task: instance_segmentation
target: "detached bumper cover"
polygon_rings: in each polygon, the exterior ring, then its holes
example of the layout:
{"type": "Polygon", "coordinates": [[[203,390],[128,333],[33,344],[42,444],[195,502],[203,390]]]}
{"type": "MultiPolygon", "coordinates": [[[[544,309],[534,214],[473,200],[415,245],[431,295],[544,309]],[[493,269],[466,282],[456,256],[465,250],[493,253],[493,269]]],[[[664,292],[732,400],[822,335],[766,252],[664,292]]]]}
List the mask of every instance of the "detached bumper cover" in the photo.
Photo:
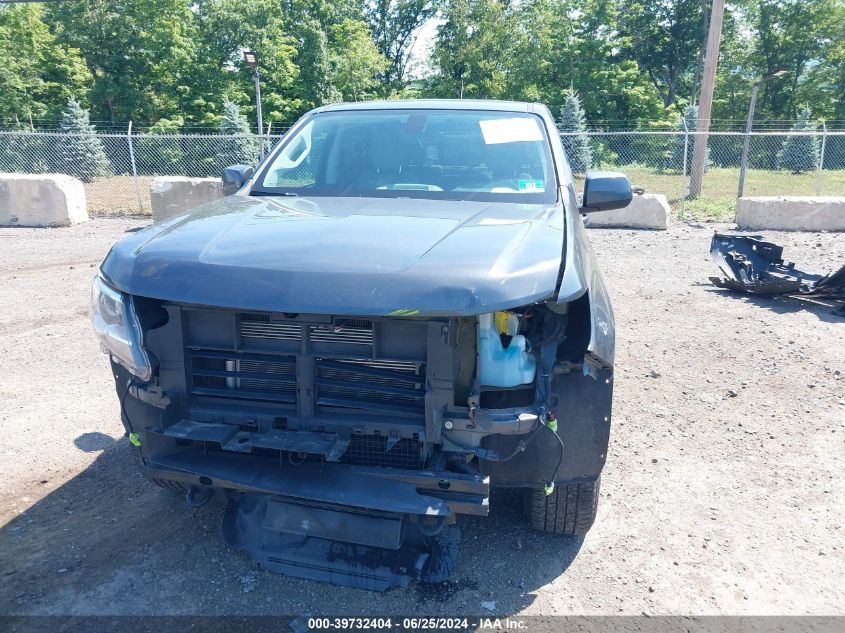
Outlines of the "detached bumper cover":
{"type": "Polygon", "coordinates": [[[271,571],[297,577],[378,591],[383,591],[394,586],[405,586],[412,580],[423,580],[427,582],[444,582],[456,565],[461,534],[455,526],[439,525],[434,534],[403,517],[382,513],[361,513],[348,508],[328,507],[313,503],[301,504],[264,495],[245,494],[230,497],[222,525],[223,538],[228,544],[248,550],[260,567],[271,571]]]}
{"type": "Polygon", "coordinates": [[[813,274],[797,269],[793,262],[784,262],[782,257],[783,247],[773,243],[763,241],[761,236],[735,236],[715,233],[711,243],[710,255],[727,277],[723,278],[713,277],[709,278],[716,286],[750,294],[763,295],[776,295],[781,294],[814,298],[825,298],[845,303],[845,266],[828,275],[813,274]]]}

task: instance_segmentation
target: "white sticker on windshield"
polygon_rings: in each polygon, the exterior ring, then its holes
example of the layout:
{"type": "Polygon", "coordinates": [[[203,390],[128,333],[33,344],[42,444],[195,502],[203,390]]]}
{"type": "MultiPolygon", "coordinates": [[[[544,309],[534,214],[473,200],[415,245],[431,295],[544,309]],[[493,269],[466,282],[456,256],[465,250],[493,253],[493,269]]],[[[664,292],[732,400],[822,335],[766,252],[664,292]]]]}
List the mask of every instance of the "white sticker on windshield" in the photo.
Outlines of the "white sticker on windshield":
{"type": "Polygon", "coordinates": [[[535,117],[499,118],[479,121],[479,123],[485,144],[496,144],[532,141],[539,141],[543,139],[542,133],[535,117]]]}

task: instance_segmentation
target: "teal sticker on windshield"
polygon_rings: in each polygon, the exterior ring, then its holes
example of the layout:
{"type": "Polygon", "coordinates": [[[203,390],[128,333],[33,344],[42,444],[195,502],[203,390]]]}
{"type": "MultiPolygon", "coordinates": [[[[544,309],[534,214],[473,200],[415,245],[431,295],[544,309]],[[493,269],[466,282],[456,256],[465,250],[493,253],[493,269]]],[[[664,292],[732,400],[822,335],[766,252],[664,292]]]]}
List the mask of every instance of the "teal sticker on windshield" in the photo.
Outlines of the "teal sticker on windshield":
{"type": "Polygon", "coordinates": [[[523,180],[521,179],[517,181],[519,191],[534,192],[540,193],[544,192],[544,180],[532,180],[534,179],[523,180]]]}

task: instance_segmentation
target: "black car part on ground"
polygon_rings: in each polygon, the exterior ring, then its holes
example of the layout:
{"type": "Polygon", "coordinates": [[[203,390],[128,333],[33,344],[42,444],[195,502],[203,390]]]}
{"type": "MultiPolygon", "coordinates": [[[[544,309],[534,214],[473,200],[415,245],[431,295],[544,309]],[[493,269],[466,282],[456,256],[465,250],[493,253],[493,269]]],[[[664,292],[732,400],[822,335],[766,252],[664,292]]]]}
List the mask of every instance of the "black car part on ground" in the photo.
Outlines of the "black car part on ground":
{"type": "Polygon", "coordinates": [[[336,508],[263,494],[230,494],[222,525],[223,538],[229,545],[247,549],[262,568],[283,574],[372,590],[383,591],[393,586],[406,586],[412,579],[438,584],[446,581],[457,562],[460,533],[458,527],[442,525],[432,528],[412,523],[394,514],[336,508]]]}
{"type": "MultiPolygon", "coordinates": [[[[714,233],[710,250],[711,256],[726,276],[725,278],[711,277],[710,279],[716,286],[750,294],[763,295],[787,295],[799,297],[826,299],[833,301],[845,303],[845,266],[830,274],[824,275],[810,273],[797,269],[794,263],[782,259],[783,247],[763,240],[761,236],[730,235],[714,233]]],[[[836,310],[841,313],[845,305],[840,305],[836,310]]]]}

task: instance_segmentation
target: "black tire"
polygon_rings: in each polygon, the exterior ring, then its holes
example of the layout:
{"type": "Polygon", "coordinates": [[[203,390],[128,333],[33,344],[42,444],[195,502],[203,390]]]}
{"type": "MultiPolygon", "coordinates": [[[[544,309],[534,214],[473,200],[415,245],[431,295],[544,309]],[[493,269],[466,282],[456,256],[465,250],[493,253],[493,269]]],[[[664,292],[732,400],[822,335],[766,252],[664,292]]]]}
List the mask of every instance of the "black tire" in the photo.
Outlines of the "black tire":
{"type": "Polygon", "coordinates": [[[584,536],[593,524],[596,516],[600,484],[600,478],[594,482],[563,484],[557,485],[552,494],[547,496],[544,490],[526,490],[527,512],[531,527],[541,531],[573,536],[584,536]]]}

